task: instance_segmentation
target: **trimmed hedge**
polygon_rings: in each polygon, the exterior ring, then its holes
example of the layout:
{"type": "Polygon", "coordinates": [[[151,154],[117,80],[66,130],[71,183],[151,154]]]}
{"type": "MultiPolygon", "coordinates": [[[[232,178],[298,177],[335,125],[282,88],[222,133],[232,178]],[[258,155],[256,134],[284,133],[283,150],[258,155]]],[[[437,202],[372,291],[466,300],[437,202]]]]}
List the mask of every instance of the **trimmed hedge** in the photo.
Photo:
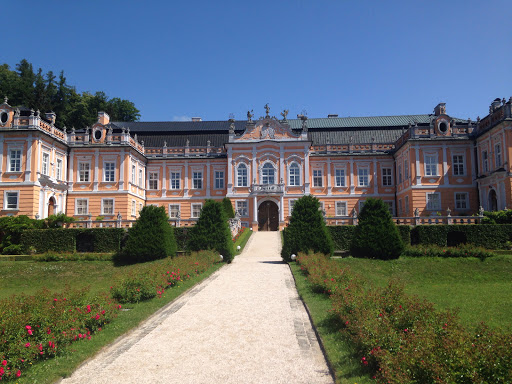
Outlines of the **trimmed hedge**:
{"type": "MultiPolygon", "coordinates": [[[[327,227],[331,235],[331,237],[334,243],[334,248],[337,250],[349,250],[355,228],[355,226],[351,225],[345,225],[343,226],[329,226],[327,227]]],[[[397,225],[398,230],[404,244],[407,245],[411,244],[411,227],[408,225],[397,225]]]]}
{"type": "Polygon", "coordinates": [[[121,228],[92,228],[88,229],[82,228],[65,229],[59,228],[60,229],[25,230],[21,236],[21,245],[27,248],[33,247],[37,253],[44,253],[49,251],[58,252],[73,252],[77,251],[77,244],[80,249],[80,242],[85,242],[88,244],[82,244],[83,248],[93,249],[89,252],[115,252],[119,251],[122,238],[125,234],[125,230],[121,228]]]}
{"type": "Polygon", "coordinates": [[[190,228],[184,227],[174,227],[174,233],[177,245],[178,252],[179,251],[186,251],[188,242],[190,228]]]}

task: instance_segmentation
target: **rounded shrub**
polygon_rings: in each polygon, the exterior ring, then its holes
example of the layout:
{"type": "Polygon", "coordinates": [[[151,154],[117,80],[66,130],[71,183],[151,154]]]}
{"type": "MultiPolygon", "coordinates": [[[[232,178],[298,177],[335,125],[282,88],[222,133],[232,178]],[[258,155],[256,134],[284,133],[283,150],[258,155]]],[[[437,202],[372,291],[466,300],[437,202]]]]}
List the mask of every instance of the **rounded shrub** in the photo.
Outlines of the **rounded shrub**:
{"type": "Polygon", "coordinates": [[[190,229],[187,249],[192,251],[207,250],[215,250],[223,256],[223,260],[230,263],[234,255],[234,246],[231,237],[231,233],[226,215],[225,210],[222,204],[211,199],[207,199],[201,211],[201,214],[196,225],[190,229]]]}
{"type": "Polygon", "coordinates": [[[129,229],[124,248],[120,252],[116,258],[116,262],[127,263],[134,263],[145,262],[163,258],[170,256],[174,257],[176,253],[176,242],[173,229],[169,224],[167,215],[164,207],[158,207],[150,205],[144,207],[141,211],[139,217],[132,228],[129,229]]]}
{"type": "Polygon", "coordinates": [[[310,195],[306,195],[296,201],[292,213],[288,227],[283,232],[283,245],[281,255],[284,260],[290,261],[290,256],[299,252],[306,252],[310,251],[323,253],[328,255],[332,255],[334,251],[334,246],[329,232],[325,224],[324,219],[320,210],[320,203],[318,199],[310,195]]]}
{"type": "Polygon", "coordinates": [[[368,258],[381,259],[385,260],[398,258],[404,250],[404,246],[402,239],[389,211],[388,207],[382,200],[370,198],[366,200],[359,216],[359,222],[355,229],[350,248],[351,256],[362,258],[368,258]]]}

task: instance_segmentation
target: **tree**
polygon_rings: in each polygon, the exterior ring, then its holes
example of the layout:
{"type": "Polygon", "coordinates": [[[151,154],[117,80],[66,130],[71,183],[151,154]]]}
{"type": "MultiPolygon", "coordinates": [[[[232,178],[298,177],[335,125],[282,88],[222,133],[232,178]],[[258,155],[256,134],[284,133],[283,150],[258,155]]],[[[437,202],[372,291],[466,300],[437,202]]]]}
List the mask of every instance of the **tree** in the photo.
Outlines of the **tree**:
{"type": "Polygon", "coordinates": [[[150,205],[145,207],[140,211],[140,215],[133,227],[129,229],[127,239],[124,247],[116,257],[116,262],[131,263],[136,263],[150,261],[167,257],[173,257],[177,249],[173,228],[169,225],[167,215],[164,207],[158,207],[150,205]]]}
{"type": "Polygon", "coordinates": [[[366,200],[358,218],[359,222],[355,229],[350,249],[352,256],[356,257],[381,259],[385,260],[398,258],[405,248],[397,228],[393,220],[388,207],[382,200],[370,198],[366,200]]]}
{"type": "Polygon", "coordinates": [[[234,218],[235,216],[235,214],[231,200],[227,197],[225,197],[222,201],[223,208],[226,214],[226,217],[229,218],[234,218]]]}
{"type": "Polygon", "coordinates": [[[330,235],[325,224],[318,199],[310,195],[306,195],[296,201],[292,213],[289,224],[283,233],[284,240],[281,255],[284,260],[289,261],[292,254],[311,251],[323,253],[327,255],[332,255],[334,251],[334,246],[330,235]]]}
{"type": "Polygon", "coordinates": [[[230,263],[234,255],[234,247],[231,236],[231,232],[229,227],[227,218],[222,204],[211,199],[207,199],[201,211],[201,214],[196,225],[191,228],[188,243],[188,249],[193,251],[206,250],[216,250],[221,254],[226,262],[230,263]]]}

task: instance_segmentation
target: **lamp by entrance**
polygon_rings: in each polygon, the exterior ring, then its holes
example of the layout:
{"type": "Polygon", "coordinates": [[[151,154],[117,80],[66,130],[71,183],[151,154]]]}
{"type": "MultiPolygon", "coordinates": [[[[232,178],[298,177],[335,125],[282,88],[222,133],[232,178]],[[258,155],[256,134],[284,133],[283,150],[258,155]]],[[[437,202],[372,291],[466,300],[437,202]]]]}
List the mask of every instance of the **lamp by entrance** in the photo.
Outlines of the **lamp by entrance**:
{"type": "Polygon", "coordinates": [[[278,207],[276,203],[272,201],[264,201],[258,208],[258,231],[275,231],[279,230],[279,211],[278,207]]]}

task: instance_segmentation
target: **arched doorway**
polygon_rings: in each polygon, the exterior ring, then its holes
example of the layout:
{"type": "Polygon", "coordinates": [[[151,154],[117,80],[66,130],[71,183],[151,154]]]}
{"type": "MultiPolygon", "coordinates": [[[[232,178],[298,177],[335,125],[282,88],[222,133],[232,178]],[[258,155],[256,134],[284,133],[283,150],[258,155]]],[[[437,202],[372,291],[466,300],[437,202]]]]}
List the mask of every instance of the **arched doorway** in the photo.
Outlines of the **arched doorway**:
{"type": "Polygon", "coordinates": [[[54,215],[55,213],[55,204],[56,206],[55,198],[51,196],[48,202],[48,216],[54,215]]]}
{"type": "Polygon", "coordinates": [[[279,230],[279,211],[278,207],[276,203],[272,201],[263,201],[258,208],[258,231],[275,231],[279,230]]]}
{"type": "Polygon", "coordinates": [[[489,193],[488,204],[489,211],[497,211],[498,209],[497,198],[496,191],[493,189],[491,189],[489,193]]]}

